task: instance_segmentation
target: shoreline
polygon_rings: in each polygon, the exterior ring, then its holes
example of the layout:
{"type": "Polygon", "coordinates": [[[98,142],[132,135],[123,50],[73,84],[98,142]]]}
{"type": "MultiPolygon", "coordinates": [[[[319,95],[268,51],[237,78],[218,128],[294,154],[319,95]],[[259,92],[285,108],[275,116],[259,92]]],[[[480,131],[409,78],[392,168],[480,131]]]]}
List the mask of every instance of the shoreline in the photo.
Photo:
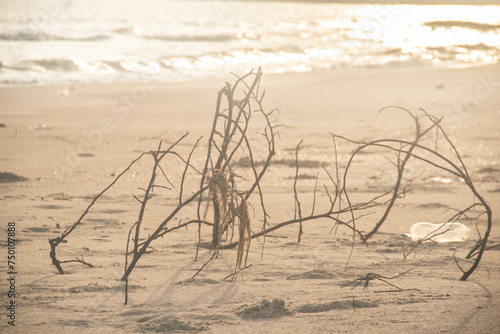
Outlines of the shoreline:
{"type": "MultiPolygon", "coordinates": [[[[235,77],[160,84],[154,85],[137,83],[117,84],[84,84],[71,87],[65,85],[0,88],[0,121],[4,126],[0,130],[3,137],[2,148],[5,158],[4,171],[20,173],[24,177],[37,178],[39,173],[49,180],[55,180],[55,165],[67,165],[68,160],[77,161],[76,170],[86,161],[75,153],[90,154],[103,163],[108,150],[117,151],[110,155],[121,161],[157,144],[153,138],[173,138],[189,131],[193,136],[205,135],[212,121],[217,94],[226,81],[233,82],[235,77]],[[112,148],[129,136],[148,139],[146,146],[138,140],[131,147],[112,148]],[[32,170],[27,159],[31,156],[42,162],[38,170],[32,170]],[[54,139],[54,146],[48,150],[45,141],[54,139]],[[47,162],[44,154],[56,162],[47,162]]],[[[416,112],[421,108],[438,117],[444,117],[443,125],[459,137],[468,137],[469,128],[482,128],[483,137],[495,140],[500,122],[500,94],[494,94],[500,90],[500,64],[456,69],[373,69],[356,71],[336,70],[311,73],[264,74],[261,85],[266,92],[264,106],[270,110],[277,109],[277,122],[284,127],[281,132],[284,143],[295,138],[297,132],[306,134],[310,131],[325,134],[332,132],[345,135],[365,129],[370,132],[411,130],[411,121],[406,114],[390,111],[378,116],[379,109],[389,106],[400,106],[416,112]]]]}
{"type": "MultiPolygon", "coordinates": [[[[310,71],[298,72],[270,73],[263,72],[266,77],[271,76],[294,75],[292,74],[303,75],[317,75],[323,73],[330,73],[334,72],[343,73],[354,73],[376,71],[417,71],[422,70],[426,71],[439,70],[448,70],[495,66],[500,64],[500,61],[496,62],[484,63],[472,63],[445,65],[418,65],[388,66],[380,65],[349,68],[342,68],[318,69],[310,71]]],[[[223,83],[223,80],[230,80],[236,76],[229,74],[223,76],[205,77],[167,81],[145,80],[119,81],[115,82],[80,82],[58,83],[37,83],[15,84],[8,84],[0,85],[0,90],[4,88],[41,87],[63,87],[76,86],[99,85],[132,85],[151,82],[162,85],[175,84],[183,84],[191,82],[211,82],[219,80],[223,83]]],[[[247,73],[239,73],[242,75],[247,73]]],[[[255,67],[254,71],[258,69],[255,67]]]]}
{"type": "MultiPolygon", "coordinates": [[[[457,111],[457,105],[462,105],[464,109],[480,109],[471,115],[482,116],[481,106],[485,100],[491,102],[492,89],[496,90],[497,77],[500,72],[500,63],[483,65],[439,68],[431,67],[422,68],[414,67],[401,68],[335,69],[321,71],[274,74],[264,74],[262,84],[268,92],[267,103],[288,115],[290,125],[320,125],[315,118],[324,117],[330,121],[355,124],[368,114],[368,104],[373,105],[373,114],[386,105],[397,105],[415,109],[422,108],[432,110],[441,116],[456,112],[470,114],[467,110],[457,111]],[[342,110],[359,111],[359,116],[343,115],[342,110]],[[478,89],[484,91],[485,99],[473,97],[478,89]],[[305,112],[310,101],[314,101],[314,110],[305,112]],[[423,97],[420,101],[415,98],[415,92],[421,93],[423,97]],[[485,91],[481,86],[489,81],[491,82],[485,91]],[[363,96],[363,101],[359,100],[358,96],[363,96]]],[[[171,82],[90,83],[0,87],[0,117],[14,117],[24,115],[38,115],[46,118],[48,122],[36,121],[36,123],[50,123],[52,118],[68,116],[58,110],[65,107],[70,110],[83,109],[95,114],[99,108],[99,113],[120,114],[119,109],[125,105],[131,109],[147,109],[158,117],[164,107],[166,116],[174,116],[176,109],[192,119],[202,115],[204,121],[209,121],[211,113],[196,114],[214,106],[216,93],[227,82],[233,81],[236,76],[230,75],[225,77],[171,82]],[[198,96],[196,101],[189,98],[191,94],[198,96]],[[36,96],[31,101],[23,96],[36,96]],[[174,101],[173,105],[169,106],[169,101],[174,101]]]]}
{"type": "MultiPolygon", "coordinates": [[[[438,71],[447,71],[494,67],[500,66],[500,61],[488,63],[480,64],[473,63],[469,64],[458,64],[447,66],[422,66],[418,65],[402,66],[386,67],[378,65],[376,66],[371,66],[351,68],[338,68],[322,69],[300,72],[266,73],[263,69],[263,76],[277,78],[284,76],[304,76],[305,79],[308,76],[329,76],[337,74],[345,75],[356,74],[391,72],[406,72],[410,73],[423,71],[427,72],[438,71]]],[[[129,81],[105,82],[82,82],[60,83],[50,83],[22,84],[0,85],[0,90],[5,89],[39,88],[44,87],[64,88],[72,86],[76,87],[93,86],[122,86],[142,84],[150,82],[161,86],[170,85],[185,85],[191,83],[198,83],[202,85],[218,81],[223,82],[236,78],[232,73],[226,74],[228,75],[206,78],[181,79],[176,81],[137,80],[129,81]]],[[[239,75],[248,74],[246,73],[239,73],[239,75]]],[[[257,71],[257,68],[252,71],[257,71]]]]}

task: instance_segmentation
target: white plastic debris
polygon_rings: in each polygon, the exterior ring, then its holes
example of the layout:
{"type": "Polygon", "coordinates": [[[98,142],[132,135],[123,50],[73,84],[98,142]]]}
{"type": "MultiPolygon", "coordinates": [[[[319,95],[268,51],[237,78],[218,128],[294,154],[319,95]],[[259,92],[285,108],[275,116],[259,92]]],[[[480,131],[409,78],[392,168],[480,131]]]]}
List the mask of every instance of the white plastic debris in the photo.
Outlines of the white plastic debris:
{"type": "Polygon", "coordinates": [[[470,229],[466,226],[460,223],[446,223],[436,224],[424,222],[420,222],[413,225],[410,230],[410,234],[406,234],[414,241],[423,240],[423,241],[446,242],[462,242],[468,239],[472,234],[470,229]]]}
{"type": "Polygon", "coordinates": [[[432,181],[436,183],[445,184],[449,184],[453,182],[452,180],[448,178],[444,178],[439,176],[429,179],[432,181]]]}
{"type": "Polygon", "coordinates": [[[29,126],[28,129],[33,130],[51,130],[52,128],[52,127],[45,124],[34,124],[36,125],[29,126]]]}

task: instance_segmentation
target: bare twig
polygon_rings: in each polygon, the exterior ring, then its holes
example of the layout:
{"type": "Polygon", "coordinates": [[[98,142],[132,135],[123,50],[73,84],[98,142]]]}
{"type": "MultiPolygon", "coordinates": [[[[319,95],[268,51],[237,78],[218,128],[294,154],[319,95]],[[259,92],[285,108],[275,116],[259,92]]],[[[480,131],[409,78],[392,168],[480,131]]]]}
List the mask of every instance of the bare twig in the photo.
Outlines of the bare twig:
{"type": "Polygon", "coordinates": [[[465,272],[462,268],[458,262],[458,261],[455,255],[456,255],[456,250],[453,255],[454,260],[459,269],[461,270],[464,275],[465,273],[465,272]]]}
{"type": "Polygon", "coordinates": [[[223,280],[225,280],[231,277],[235,277],[242,271],[251,267],[253,265],[251,264],[250,264],[246,266],[242,268],[241,268],[233,273],[229,275],[225,276],[223,280]]]}
{"type": "Polygon", "coordinates": [[[411,269],[399,274],[392,277],[388,277],[384,276],[374,273],[369,273],[363,277],[357,279],[342,286],[342,288],[352,284],[354,284],[354,286],[350,289],[353,289],[360,285],[363,282],[365,282],[363,288],[364,291],[368,286],[370,281],[374,280],[378,280],[398,289],[394,291],[403,291],[403,289],[387,281],[390,280],[395,279],[407,273],[413,269],[411,269]]]}
{"type": "Polygon", "coordinates": [[[60,263],[80,263],[93,268],[94,266],[90,263],[85,261],[82,255],[81,259],[77,257],[76,256],[76,260],[72,260],[60,261],[60,263]]]}
{"type": "MultiPolygon", "coordinates": [[[[161,222],[153,233],[143,242],[139,244],[139,232],[140,224],[147,202],[146,198],[147,192],[145,195],[139,216],[138,222],[135,226],[136,232],[134,240],[133,257],[130,263],[126,269],[122,279],[124,281],[128,279],[128,277],[143,254],[145,254],[153,241],[166,233],[165,230],[166,225],[186,206],[197,198],[204,192],[209,189],[207,185],[193,194],[186,200],[179,201],[178,205],[173,210],[170,215],[161,222]]],[[[156,174],[155,172],[161,160],[179,141],[177,141],[166,151],[155,156],[155,163],[149,185],[147,189],[153,189],[156,174]]],[[[190,160],[193,152],[199,142],[199,138],[191,152],[186,162],[186,166],[190,166],[190,160]]],[[[183,173],[182,182],[180,188],[182,192],[185,180],[186,167],[183,173]]]]}
{"type": "MultiPolygon", "coordinates": [[[[463,272],[462,280],[466,280],[477,267],[485,250],[500,246],[486,247],[492,224],[492,214],[487,202],[477,191],[458,151],[442,128],[440,119],[423,111],[415,115],[407,109],[396,106],[382,108],[379,113],[389,108],[401,110],[411,116],[416,131],[412,141],[391,138],[362,142],[331,134],[334,146],[335,162],[334,173],[322,166],[333,186],[323,186],[330,203],[324,211],[316,208],[318,179],[316,175],[310,216],[304,214],[298,194],[299,164],[299,151],[302,141],[297,146],[295,152],[295,176],[293,185],[295,213],[294,218],[271,225],[265,203],[262,181],[275,154],[275,144],[279,131],[274,115],[275,110],[265,111],[263,104],[265,91],[260,93],[261,69],[236,78],[234,85],[227,83],[218,93],[214,117],[208,140],[203,169],[199,170],[190,163],[201,138],[197,140],[186,158],[173,149],[189,134],[183,135],[166,150],[161,148],[161,141],[155,151],[145,152],[135,160],[107,187],[96,196],[75,224],[70,226],[57,238],[49,239],[51,249],[50,256],[58,271],[63,274],[62,263],[77,262],[92,266],[83,259],[59,261],[56,256],[56,247],[61,243],[67,242],[66,238],[79,224],[99,198],[144,155],[151,155],[154,161],[148,185],[140,189],[145,193],[140,197],[133,195],[140,204],[139,214],[128,234],[125,256],[125,266],[122,280],[126,281],[126,303],[129,277],[142,255],[153,251],[152,242],[166,234],[194,224],[198,224],[198,243],[196,253],[197,259],[201,242],[201,225],[212,226],[212,256],[193,276],[197,276],[216,256],[221,249],[238,247],[234,273],[224,278],[237,277],[238,273],[250,267],[247,263],[251,239],[263,236],[262,255],[267,234],[289,225],[299,224],[298,243],[300,243],[304,224],[308,222],[327,220],[333,221],[333,229],[342,226],[352,230],[352,243],[346,267],[351,259],[357,237],[365,242],[376,233],[387,219],[396,201],[406,196],[414,179],[402,181],[409,161],[414,158],[462,180],[472,192],[477,201],[468,207],[457,211],[448,222],[469,216],[473,208],[480,207],[484,209],[475,219],[486,213],[488,222],[484,236],[479,233],[479,240],[467,257],[476,257],[472,266],[463,272]],[[357,156],[364,150],[373,147],[387,150],[397,158],[389,162],[394,165],[397,175],[396,181],[390,190],[360,203],[353,202],[348,191],[350,171],[357,156]],[[178,194],[176,205],[148,236],[141,238],[142,226],[148,204],[156,188],[168,190],[172,187],[178,194]],[[256,115],[265,121],[265,125],[261,133],[267,145],[263,162],[255,160],[255,148],[248,134],[249,124],[256,115]],[[182,162],[180,185],[176,188],[161,165],[165,156],[174,156],[182,162]],[[336,137],[358,146],[351,154],[342,175],[339,169],[336,137]],[[384,206],[384,212],[368,234],[358,230],[356,222],[371,213],[373,208],[384,206]],[[250,163],[250,170],[253,176],[246,179],[245,189],[241,189],[238,166],[233,163],[236,156],[242,154],[250,163]],[[197,200],[197,218],[183,223],[177,219],[180,211],[197,200]],[[450,158],[438,151],[438,138],[450,145],[454,157],[450,158]],[[254,209],[253,221],[256,215],[262,222],[261,230],[255,234],[251,229],[250,207],[254,209]],[[200,183],[194,190],[190,189],[188,180],[192,171],[198,174],[200,183]],[[158,169],[164,177],[170,187],[156,184],[158,169]],[[257,195],[260,207],[255,210],[250,202],[257,195]],[[207,214],[213,211],[213,223],[206,222],[207,214]],[[434,138],[434,147],[426,147],[427,142],[434,138]],[[167,227],[174,219],[178,222],[177,226],[167,227]],[[238,241],[232,242],[234,234],[238,235],[238,241]],[[202,211],[202,200],[207,203],[202,211]]],[[[387,277],[372,273],[356,280],[353,289],[364,282],[364,290],[372,280],[378,280],[397,289],[382,292],[407,291],[387,281],[401,276],[409,271],[392,277],[387,277]]],[[[437,235],[433,233],[415,244],[405,257],[422,242],[437,235]]]]}
{"type": "MultiPolygon", "coordinates": [[[[465,209],[459,211],[447,221],[455,221],[461,217],[467,217],[467,213],[473,208],[477,206],[483,207],[484,211],[479,214],[475,219],[485,214],[487,215],[487,227],[485,232],[468,256],[472,255],[477,250],[478,250],[476,259],[472,266],[462,275],[461,280],[466,280],[477,267],[486,248],[486,242],[491,232],[492,222],[492,214],[491,209],[485,199],[479,194],[472,181],[465,165],[458,151],[442,127],[441,122],[442,118],[438,118],[428,114],[425,110],[420,110],[424,116],[418,116],[413,114],[405,108],[394,106],[381,109],[394,108],[404,111],[410,115],[414,120],[416,132],[415,139],[411,142],[400,139],[381,139],[372,141],[367,143],[354,141],[350,139],[340,136],[334,136],[358,145],[351,156],[344,173],[344,184],[342,189],[349,208],[355,207],[350,201],[346,188],[347,175],[353,159],[361,150],[370,147],[378,147],[394,151],[398,157],[396,165],[398,172],[397,182],[393,188],[393,194],[390,200],[384,214],[372,230],[361,237],[364,241],[375,234],[386,219],[396,199],[404,195],[408,186],[403,187],[403,191],[400,191],[402,177],[406,163],[412,158],[419,160],[461,179],[466,184],[478,201],[465,209]],[[428,147],[420,143],[431,130],[436,130],[438,135],[450,146],[454,156],[459,163],[456,163],[442,153],[438,152],[436,147],[428,147]],[[422,127],[422,120],[428,120],[431,124],[425,128],[422,127]],[[417,151],[424,153],[429,154],[430,158],[425,157],[417,153],[417,151]]],[[[353,226],[355,231],[355,223],[354,214],[352,213],[353,226]]]]}
{"type": "Polygon", "coordinates": [[[295,219],[297,219],[297,214],[298,212],[299,226],[298,238],[297,243],[301,244],[300,243],[301,239],[302,232],[303,234],[302,219],[302,215],[301,204],[298,197],[297,188],[297,184],[299,169],[298,152],[303,141],[301,140],[297,146],[296,148],[295,155],[295,175],[293,187],[294,192],[294,196],[296,211],[295,219]]]}
{"type": "Polygon", "coordinates": [[[84,212],[76,222],[72,225],[67,228],[59,237],[55,238],[49,239],[49,243],[51,248],[50,255],[53,264],[58,270],[59,274],[64,274],[63,267],[62,269],[61,263],[56,256],[56,248],[60,243],[64,243],[68,242],[65,240],[70,234],[81,222],[99,198],[117,182],[120,178],[122,176],[138,161],[145,155],[149,153],[142,153],[139,157],[132,161],[125,170],[122,171],[109,185],[93,198],[92,202],[88,205],[84,212]]]}
{"type": "Polygon", "coordinates": [[[191,277],[192,279],[196,277],[204,268],[207,265],[219,254],[219,251],[217,250],[215,251],[214,251],[211,257],[208,261],[204,263],[202,267],[191,277]]]}

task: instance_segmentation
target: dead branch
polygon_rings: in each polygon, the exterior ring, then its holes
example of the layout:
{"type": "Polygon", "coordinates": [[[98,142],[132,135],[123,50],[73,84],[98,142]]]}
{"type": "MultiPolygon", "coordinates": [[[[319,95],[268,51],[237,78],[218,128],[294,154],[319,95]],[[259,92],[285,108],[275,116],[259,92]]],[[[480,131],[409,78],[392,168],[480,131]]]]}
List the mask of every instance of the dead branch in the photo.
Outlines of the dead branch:
{"type": "Polygon", "coordinates": [[[225,280],[231,277],[235,277],[234,278],[242,271],[251,267],[253,265],[251,264],[248,265],[244,267],[239,269],[233,273],[223,278],[223,280],[225,280]]]}
{"type": "Polygon", "coordinates": [[[210,259],[206,262],[203,265],[191,278],[192,279],[196,277],[205,267],[207,265],[219,254],[219,251],[217,250],[215,251],[214,251],[210,259]]]}
{"type": "Polygon", "coordinates": [[[453,255],[454,260],[457,266],[464,275],[465,273],[465,272],[462,268],[458,262],[458,261],[456,257],[456,250],[453,255]]]}
{"type": "MultiPolygon", "coordinates": [[[[378,147],[387,149],[393,151],[399,155],[403,155],[402,160],[399,156],[396,166],[398,171],[396,184],[393,188],[393,194],[383,215],[371,232],[363,235],[362,239],[365,240],[374,235],[381,226],[387,217],[396,199],[400,197],[401,193],[399,190],[406,162],[411,158],[417,159],[446,172],[463,180],[471,191],[478,202],[463,210],[459,210],[449,221],[454,221],[463,216],[474,207],[478,206],[482,206],[484,210],[478,217],[486,212],[488,224],[484,236],[478,242],[471,253],[478,249],[477,258],[471,267],[462,276],[461,280],[466,280],[478,266],[485,249],[487,240],[491,231],[492,221],[492,215],[490,207],[483,197],[479,194],[472,181],[465,165],[458,151],[442,127],[441,122],[442,118],[438,118],[428,114],[425,110],[420,109],[424,116],[414,115],[406,109],[398,106],[392,106],[381,109],[394,108],[405,111],[413,118],[415,125],[416,132],[415,139],[411,142],[400,139],[381,139],[372,141],[367,143],[355,141],[341,136],[334,136],[358,145],[358,146],[351,156],[344,173],[344,184],[342,189],[349,207],[353,208],[346,190],[346,185],[347,175],[353,159],[361,150],[370,147],[378,147]],[[458,162],[457,164],[443,154],[438,152],[436,147],[428,147],[420,143],[424,138],[425,135],[434,129],[450,147],[454,157],[458,162]],[[424,119],[432,123],[423,129],[421,123],[424,119]],[[424,157],[417,153],[419,151],[429,154],[431,158],[424,157]]],[[[353,228],[355,224],[354,214],[352,214],[353,228]]],[[[403,196],[405,191],[403,187],[403,196]]]]}
{"type": "Polygon", "coordinates": [[[85,261],[82,255],[81,259],[77,257],[76,258],[75,260],[71,260],[61,261],[58,263],[80,263],[93,268],[94,266],[90,263],[85,261]]]}
{"type": "MultiPolygon", "coordinates": [[[[355,288],[361,284],[363,282],[365,282],[363,288],[363,290],[367,289],[370,281],[377,280],[381,281],[397,289],[398,290],[389,290],[392,291],[396,291],[398,292],[403,291],[407,291],[387,281],[390,280],[395,279],[407,273],[413,269],[410,269],[400,274],[390,277],[383,276],[375,273],[369,273],[363,277],[356,279],[356,280],[343,285],[342,288],[343,288],[352,284],[354,284],[351,290],[355,288]]],[[[412,290],[418,290],[416,289],[409,289],[412,290]]],[[[384,291],[378,291],[381,292],[386,292],[384,291]]]]}
{"type": "MultiPolygon", "coordinates": [[[[56,247],[61,243],[67,242],[66,238],[79,224],[99,198],[144,155],[150,155],[153,159],[153,165],[147,186],[141,189],[144,193],[141,198],[133,196],[141,204],[138,215],[128,234],[125,255],[125,265],[122,280],[126,281],[126,302],[128,287],[128,279],[142,255],[153,251],[152,242],[167,234],[193,224],[198,224],[198,242],[196,253],[197,259],[201,241],[201,230],[203,225],[212,226],[212,257],[194,274],[193,278],[201,272],[217,255],[220,250],[237,247],[235,272],[225,278],[236,278],[239,272],[250,267],[247,263],[251,240],[263,236],[262,249],[263,253],[266,234],[289,225],[299,224],[298,244],[303,232],[303,224],[315,221],[332,221],[334,227],[343,226],[352,231],[352,244],[347,265],[353,254],[356,237],[365,242],[376,234],[388,217],[396,201],[404,197],[413,181],[402,181],[409,160],[415,159],[463,180],[477,199],[475,203],[453,215],[449,221],[454,221],[466,216],[474,207],[481,206],[487,215],[488,225],[486,230],[467,257],[477,257],[470,269],[463,271],[462,280],[466,280],[477,267],[485,250],[492,224],[491,208],[476,190],[461,156],[441,126],[441,119],[433,116],[422,110],[420,114],[414,114],[407,109],[395,106],[382,108],[379,113],[389,108],[395,108],[408,114],[413,120],[415,131],[413,141],[391,138],[362,142],[331,134],[334,146],[335,162],[334,173],[322,166],[332,186],[323,185],[330,204],[322,211],[316,209],[318,174],[315,182],[311,215],[304,215],[298,195],[299,157],[300,142],[295,149],[295,176],[293,185],[295,212],[294,218],[271,225],[266,207],[261,183],[274,157],[278,125],[273,115],[276,110],[267,112],[263,106],[265,91],[260,93],[261,69],[236,78],[234,85],[228,83],[218,92],[214,116],[202,169],[198,169],[190,162],[202,138],[196,141],[186,158],[173,150],[188,134],[181,137],[164,151],[161,140],[156,151],[144,152],[125,169],[112,183],[96,196],[77,222],[67,228],[60,237],[49,239],[51,260],[59,272],[63,274],[62,263],[77,262],[93,266],[81,259],[60,262],[56,256],[56,247]],[[363,150],[375,147],[387,150],[397,157],[391,162],[396,170],[396,181],[390,190],[361,203],[352,203],[348,190],[350,172],[357,157],[363,150]],[[151,234],[141,239],[145,214],[155,188],[167,190],[174,189],[177,193],[177,203],[151,234]],[[255,116],[265,120],[265,126],[261,134],[268,145],[263,162],[255,160],[254,146],[248,135],[250,123],[255,116]],[[179,176],[181,184],[176,188],[161,165],[166,156],[173,156],[182,162],[182,172],[179,176]],[[339,171],[336,137],[357,146],[351,154],[342,175],[339,171]],[[369,233],[358,230],[356,222],[371,213],[372,208],[384,206],[384,212],[369,233]],[[250,163],[251,174],[244,189],[240,187],[238,166],[232,163],[237,155],[243,155],[250,163]],[[250,200],[255,193],[260,203],[258,214],[263,222],[259,232],[253,233],[251,225],[250,200]],[[197,218],[172,227],[166,226],[178,218],[179,213],[189,205],[197,202],[197,218]],[[450,158],[438,151],[438,136],[451,147],[455,158],[450,158]],[[194,190],[185,188],[191,172],[195,172],[200,181],[194,190]],[[160,171],[170,187],[157,184],[157,175],[160,171]],[[436,130],[434,148],[424,145],[436,130]],[[205,221],[209,212],[213,213],[213,223],[205,221]],[[238,235],[238,241],[232,242],[233,235],[238,235]],[[202,209],[202,201],[206,199],[206,205],[202,209]],[[229,242],[223,244],[224,235],[229,242]]],[[[371,273],[348,284],[355,284],[353,289],[363,283],[366,290],[370,281],[378,280],[397,289],[377,292],[392,292],[407,291],[387,281],[403,276],[407,271],[391,278],[371,273]]],[[[405,257],[421,243],[431,238],[430,233],[426,238],[420,239],[405,257]]]]}
{"type": "Polygon", "coordinates": [[[486,248],[486,244],[490,235],[492,226],[492,213],[491,209],[489,205],[486,201],[478,192],[474,185],[466,167],[458,151],[455,146],[439,123],[434,116],[428,114],[428,113],[421,109],[425,114],[429,120],[430,120],[439,128],[440,132],[445,139],[447,143],[451,146],[456,158],[458,159],[461,167],[462,168],[458,170],[461,172],[463,181],[465,182],[476,198],[477,198],[484,208],[487,214],[487,227],[483,237],[483,242],[480,248],[475,261],[471,267],[464,273],[460,280],[465,281],[475,270],[479,264],[481,260],[483,254],[486,248]]]}
{"type": "Polygon", "coordinates": [[[138,161],[145,155],[149,153],[142,153],[139,157],[134,160],[105,188],[98,194],[94,197],[92,201],[87,207],[84,212],[76,222],[72,225],[67,228],[59,237],[55,238],[49,239],[49,243],[51,248],[49,255],[52,261],[52,263],[57,269],[60,274],[65,274],[61,265],[61,261],[58,260],[56,256],[56,248],[59,244],[68,242],[65,240],[71,233],[81,222],[99,198],[117,182],[120,178],[122,176],[138,161]]]}
{"type": "MultiPolygon", "coordinates": [[[[262,73],[260,69],[257,73],[251,72],[242,77],[237,77],[236,83],[232,86],[228,84],[220,90],[218,95],[215,115],[210,136],[208,142],[207,155],[205,161],[204,173],[200,181],[200,186],[202,188],[208,175],[208,167],[211,162],[215,160],[215,164],[211,167],[212,171],[210,175],[214,175],[214,170],[223,175],[236,151],[245,143],[251,153],[251,147],[246,134],[251,116],[251,99],[259,100],[255,92],[259,84],[262,73]],[[243,84],[249,88],[242,99],[236,103],[235,95],[239,84],[243,84]],[[228,107],[223,113],[222,110],[222,99],[225,95],[228,107]],[[249,87],[244,80],[253,75],[254,77],[252,84],[249,87]],[[222,142],[219,146],[214,138],[217,133],[222,137],[222,142]],[[218,157],[212,157],[213,146],[218,152],[218,157]],[[223,123],[223,131],[218,131],[217,129],[222,119],[223,123]],[[239,124],[243,121],[243,127],[239,124]],[[234,137],[239,135],[239,139],[234,137]],[[234,145],[230,148],[232,142],[234,145]],[[248,107],[248,111],[244,109],[248,107]]],[[[220,204],[215,197],[212,198],[214,213],[214,222],[212,234],[212,244],[215,249],[220,243],[219,236],[223,234],[220,230],[224,223],[221,219],[221,213],[227,212],[227,208],[219,208],[220,204]]],[[[201,218],[201,197],[198,202],[198,221],[204,221],[201,218]]],[[[246,200],[253,191],[252,187],[247,193],[246,200]]],[[[201,223],[198,228],[201,230],[201,223]]]]}
{"type": "MultiPolygon", "coordinates": [[[[401,149],[397,150],[398,155],[396,167],[397,169],[397,178],[396,183],[393,188],[393,195],[383,215],[371,231],[364,236],[364,240],[366,240],[375,234],[385,221],[389,215],[390,212],[394,204],[399,197],[398,195],[402,180],[405,167],[408,162],[412,156],[412,153],[423,136],[425,136],[433,127],[433,126],[426,129],[422,131],[421,126],[419,121],[419,117],[410,112],[407,108],[395,107],[404,111],[410,115],[413,119],[415,123],[415,130],[416,132],[414,141],[411,144],[410,148],[405,152],[405,156],[401,159],[400,155],[401,153],[401,149]]],[[[390,107],[385,107],[378,112],[380,113],[390,107]]],[[[344,188],[344,192],[347,199],[348,197],[345,188],[344,188]]],[[[356,153],[365,147],[361,146],[356,153]]],[[[346,176],[349,165],[346,168],[346,173],[343,175],[346,176]]],[[[346,178],[344,176],[344,187],[345,187],[346,178]]],[[[353,153],[351,159],[354,157],[355,153],[353,153]]],[[[400,145],[404,145],[401,142],[400,145]]]]}
{"type": "Polygon", "coordinates": [[[296,208],[295,213],[295,219],[297,219],[297,213],[298,215],[299,223],[299,227],[298,238],[297,243],[300,244],[301,238],[302,232],[303,234],[302,219],[302,214],[301,205],[298,197],[297,188],[297,184],[299,169],[298,151],[303,141],[301,140],[297,146],[295,152],[295,175],[293,187],[294,192],[295,208],[296,208]]]}
{"type": "MultiPolygon", "coordinates": [[[[474,247],[471,251],[466,257],[466,259],[470,259],[478,255],[480,253],[475,251],[480,247],[474,247]]],[[[497,244],[492,246],[486,247],[485,246],[484,251],[490,250],[495,248],[500,247],[500,244],[497,244]]],[[[481,238],[479,243],[477,244],[482,243],[482,239],[481,238]]]]}
{"type": "MultiPolygon", "coordinates": [[[[121,280],[126,281],[128,277],[135,267],[137,263],[143,254],[147,253],[151,243],[158,238],[166,233],[166,225],[185,207],[197,198],[210,187],[206,186],[191,195],[188,199],[184,200],[181,199],[178,204],[173,210],[170,215],[161,222],[153,233],[143,242],[139,244],[139,230],[147,202],[147,197],[144,197],[137,222],[134,224],[136,233],[134,238],[133,257],[130,263],[126,268],[121,280]]],[[[158,149],[157,153],[154,157],[154,163],[152,175],[150,179],[149,184],[146,190],[151,190],[154,188],[154,183],[156,176],[156,171],[161,161],[179,142],[180,140],[172,145],[167,151],[161,152],[158,149]]],[[[193,152],[196,148],[200,140],[198,139],[192,149],[186,161],[186,166],[184,170],[179,193],[179,197],[181,195],[184,187],[186,170],[190,165],[190,161],[193,152]]],[[[128,255],[128,247],[126,253],[126,258],[128,255]]],[[[150,194],[146,191],[145,196],[150,194]]]]}

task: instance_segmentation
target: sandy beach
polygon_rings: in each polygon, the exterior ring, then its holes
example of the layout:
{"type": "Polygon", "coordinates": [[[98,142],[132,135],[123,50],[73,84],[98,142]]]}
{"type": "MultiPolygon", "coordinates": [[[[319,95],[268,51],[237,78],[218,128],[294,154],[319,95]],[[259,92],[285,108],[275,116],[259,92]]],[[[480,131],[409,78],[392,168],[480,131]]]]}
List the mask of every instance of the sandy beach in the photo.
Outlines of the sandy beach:
{"type": "MultiPolygon", "coordinates": [[[[234,272],[236,250],[224,250],[193,279],[189,279],[212,257],[209,249],[201,248],[198,260],[194,261],[198,236],[196,225],[170,233],[153,243],[154,252],[144,255],[129,278],[128,305],[124,306],[124,283],[119,280],[123,274],[127,233],[138,217],[139,203],[133,198],[149,180],[152,162],[146,158],[124,175],[114,187],[101,198],[57,252],[60,261],[83,257],[95,267],[90,268],[78,263],[63,264],[66,274],[60,275],[51,263],[48,239],[56,237],[80,217],[95,195],[111,183],[141,152],[156,150],[161,139],[168,146],[189,131],[178,152],[187,155],[198,138],[203,135],[192,164],[202,166],[219,90],[234,77],[219,79],[173,83],[95,84],[64,86],[25,86],[0,88],[1,173],[1,194],[1,292],[0,331],[16,333],[148,333],[152,332],[199,333],[490,333],[500,331],[500,247],[486,251],[478,268],[467,281],[460,281],[461,273],[453,257],[466,269],[473,263],[464,258],[478,239],[477,228],[484,233],[486,217],[459,220],[471,229],[473,236],[461,243],[422,243],[404,260],[404,252],[412,247],[412,240],[405,236],[415,222],[443,222],[453,214],[447,209],[466,208],[475,198],[459,179],[419,163],[408,167],[412,174],[420,175],[404,198],[399,200],[379,232],[365,244],[357,240],[347,267],[353,237],[350,229],[322,220],[305,223],[301,243],[297,243],[298,225],[289,225],[268,235],[262,255],[263,238],[253,239],[246,269],[233,281],[224,278],[234,272]],[[7,222],[16,222],[16,327],[8,325],[7,222]],[[391,277],[406,273],[389,281],[405,291],[387,292],[394,288],[379,280],[371,281],[366,289],[344,285],[370,273],[391,277]]],[[[381,138],[413,138],[413,121],[403,112],[394,110],[378,111],[385,106],[400,106],[417,113],[419,108],[439,117],[444,116],[443,127],[459,151],[479,192],[491,206],[494,222],[489,244],[499,244],[498,213],[500,209],[500,64],[448,69],[424,68],[371,69],[266,75],[265,70],[260,89],[266,89],[264,108],[279,111],[280,134],[272,164],[262,183],[272,225],[294,217],[293,179],[295,167],[285,161],[293,161],[297,144],[303,139],[299,159],[305,163],[297,186],[304,210],[311,211],[316,174],[318,178],[317,210],[321,212],[328,200],[322,186],[330,182],[321,165],[334,169],[334,150],[330,133],[366,141],[381,138]]],[[[387,160],[395,155],[377,151],[361,155],[348,185],[354,199],[368,198],[391,188],[395,172],[387,160]]],[[[144,232],[152,231],[176,204],[177,192],[163,190],[155,194],[145,219],[144,232]]],[[[183,163],[172,158],[163,166],[177,186],[183,163]]],[[[264,155],[259,122],[249,130],[259,160],[264,155]]],[[[339,165],[344,168],[354,146],[337,141],[339,165]]],[[[373,215],[360,220],[358,228],[368,232],[384,210],[375,207],[373,215]]],[[[195,219],[195,207],[189,207],[177,217],[183,220],[195,219]]],[[[211,241],[209,226],[202,229],[203,242],[211,241]]],[[[253,231],[260,231],[261,221],[252,222],[253,231]]],[[[251,204],[258,206],[258,197],[250,197],[251,204]]]]}

